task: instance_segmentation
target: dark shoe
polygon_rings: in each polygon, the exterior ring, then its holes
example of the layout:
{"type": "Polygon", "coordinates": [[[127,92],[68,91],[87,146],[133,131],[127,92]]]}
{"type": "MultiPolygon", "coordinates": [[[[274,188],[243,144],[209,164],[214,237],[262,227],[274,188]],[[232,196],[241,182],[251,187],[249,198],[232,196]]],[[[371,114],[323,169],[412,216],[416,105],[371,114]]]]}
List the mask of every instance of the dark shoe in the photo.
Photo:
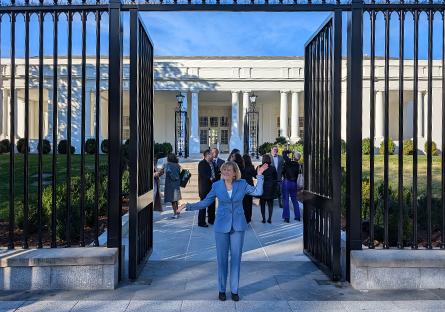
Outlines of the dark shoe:
{"type": "Polygon", "coordinates": [[[205,224],[198,224],[199,227],[208,227],[208,224],[204,223],[205,224]]]}
{"type": "Polygon", "coordinates": [[[268,219],[267,221],[270,225],[271,223],[271,219],[268,219]]]}
{"type": "Polygon", "coordinates": [[[222,292],[219,292],[219,297],[218,297],[220,301],[225,301],[226,299],[226,293],[222,292]]]}
{"type": "Polygon", "coordinates": [[[289,223],[289,221],[290,223],[289,218],[285,218],[284,221],[285,223],[289,223]]]}
{"type": "Polygon", "coordinates": [[[266,220],[264,219],[260,222],[265,223],[266,223],[266,220]]]}
{"type": "Polygon", "coordinates": [[[231,293],[231,297],[233,301],[239,301],[239,299],[240,299],[238,294],[235,294],[231,293]]]}
{"type": "Polygon", "coordinates": [[[294,218],[294,220],[299,221],[301,221],[300,218],[294,218]]]}

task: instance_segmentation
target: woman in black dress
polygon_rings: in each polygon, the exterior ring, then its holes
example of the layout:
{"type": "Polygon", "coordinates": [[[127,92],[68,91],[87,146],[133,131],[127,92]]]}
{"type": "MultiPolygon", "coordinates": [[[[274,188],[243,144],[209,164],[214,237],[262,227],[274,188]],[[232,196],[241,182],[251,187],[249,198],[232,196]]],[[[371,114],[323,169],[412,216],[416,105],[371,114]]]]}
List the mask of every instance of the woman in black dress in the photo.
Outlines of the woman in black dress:
{"type": "Polygon", "coordinates": [[[277,172],[274,166],[271,166],[270,165],[272,161],[270,155],[266,154],[262,156],[262,165],[266,163],[270,166],[266,169],[263,173],[264,180],[263,187],[263,193],[260,199],[260,203],[262,218],[262,223],[266,223],[265,212],[265,207],[267,202],[268,208],[268,217],[267,222],[271,224],[271,220],[273,212],[273,203],[277,193],[277,172]]]}
{"type": "MultiPolygon", "coordinates": [[[[245,166],[244,170],[244,174],[242,174],[242,178],[245,179],[248,184],[254,186],[253,178],[256,177],[257,173],[254,166],[253,166],[251,158],[247,153],[242,156],[244,161],[245,166]]],[[[245,195],[244,199],[243,200],[243,207],[245,216],[247,223],[251,223],[252,213],[253,197],[249,195],[245,195]]]]}

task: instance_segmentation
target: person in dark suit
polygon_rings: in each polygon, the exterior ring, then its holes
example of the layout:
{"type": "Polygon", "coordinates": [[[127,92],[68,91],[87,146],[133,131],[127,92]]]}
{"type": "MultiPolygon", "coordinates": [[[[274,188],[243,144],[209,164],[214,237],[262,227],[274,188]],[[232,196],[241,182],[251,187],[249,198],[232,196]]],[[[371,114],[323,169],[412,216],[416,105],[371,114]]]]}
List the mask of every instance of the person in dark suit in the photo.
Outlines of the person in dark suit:
{"type": "MultiPolygon", "coordinates": [[[[202,201],[211,190],[213,182],[217,180],[216,170],[213,164],[213,155],[209,149],[204,151],[203,155],[204,159],[199,162],[198,167],[198,184],[199,196],[202,201]]],[[[205,209],[200,209],[198,216],[198,226],[203,227],[208,227],[208,224],[206,222],[206,213],[208,216],[208,223],[213,224],[215,219],[215,202],[213,202],[205,209]]]]}
{"type": "Polygon", "coordinates": [[[277,180],[277,194],[280,208],[284,207],[283,206],[282,195],[281,197],[282,182],[281,180],[283,169],[284,160],[282,156],[278,154],[278,148],[277,146],[273,146],[271,150],[271,166],[273,166],[276,170],[278,179],[277,180]]]}
{"type": "Polygon", "coordinates": [[[277,193],[277,174],[274,166],[270,166],[271,159],[270,155],[266,154],[262,158],[262,165],[266,164],[270,165],[263,173],[264,180],[263,189],[263,193],[260,199],[260,204],[262,219],[262,223],[266,223],[265,210],[266,202],[268,206],[268,217],[267,222],[271,224],[271,220],[273,212],[273,203],[277,193]]]}
{"type": "Polygon", "coordinates": [[[221,175],[221,171],[220,169],[222,165],[225,161],[219,158],[218,159],[219,154],[219,150],[216,148],[212,148],[211,151],[213,158],[213,162],[214,166],[216,169],[216,180],[219,180],[221,175]]]}
{"type": "MultiPolygon", "coordinates": [[[[253,186],[254,184],[253,180],[257,173],[254,166],[253,166],[251,158],[248,154],[244,154],[242,157],[244,161],[245,168],[244,169],[244,175],[242,175],[242,178],[246,180],[246,181],[249,185],[253,186]]],[[[252,213],[253,197],[249,195],[246,195],[243,200],[243,207],[247,223],[251,223],[252,213]]]]}

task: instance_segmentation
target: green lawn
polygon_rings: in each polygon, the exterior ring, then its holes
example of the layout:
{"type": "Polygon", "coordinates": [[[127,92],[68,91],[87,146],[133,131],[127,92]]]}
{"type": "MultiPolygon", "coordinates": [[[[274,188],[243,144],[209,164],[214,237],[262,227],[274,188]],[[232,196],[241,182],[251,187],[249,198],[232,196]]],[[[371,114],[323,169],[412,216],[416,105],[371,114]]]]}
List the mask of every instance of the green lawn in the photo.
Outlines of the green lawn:
{"type": "MultiPolygon", "coordinates": [[[[0,157],[0,219],[6,217],[9,205],[9,154],[2,154],[0,157]]],[[[15,194],[16,200],[23,198],[24,182],[24,155],[18,153],[15,158],[15,194]]],[[[34,154],[29,154],[29,184],[30,198],[36,195],[37,191],[38,155],[34,154]]],[[[43,182],[45,186],[51,184],[52,174],[52,154],[47,155],[43,155],[43,171],[44,173],[43,182]]],[[[57,155],[57,183],[64,183],[66,177],[67,159],[67,155],[57,155]]],[[[71,176],[80,176],[80,165],[81,159],[80,155],[72,155],[71,160],[71,176]]],[[[86,172],[94,172],[95,155],[86,155],[85,158],[86,172]]],[[[100,155],[100,165],[106,165],[108,160],[108,155],[100,155]]]]}
{"type": "MultiPolygon", "coordinates": [[[[433,196],[441,198],[441,156],[433,156],[432,163],[432,186],[433,196]]],[[[424,155],[418,155],[418,170],[417,175],[418,193],[426,191],[427,175],[427,157],[424,155]]],[[[411,187],[413,176],[413,160],[412,156],[404,156],[403,161],[403,182],[405,187],[411,187]]],[[[389,183],[394,188],[398,187],[398,155],[389,155],[389,183]]],[[[384,172],[384,162],[383,155],[376,155],[374,164],[375,176],[375,182],[376,184],[383,180],[384,172]]],[[[363,177],[369,177],[369,172],[370,164],[369,155],[363,155],[362,168],[363,177]]],[[[342,166],[346,166],[346,158],[343,154],[342,161],[342,166]]]]}

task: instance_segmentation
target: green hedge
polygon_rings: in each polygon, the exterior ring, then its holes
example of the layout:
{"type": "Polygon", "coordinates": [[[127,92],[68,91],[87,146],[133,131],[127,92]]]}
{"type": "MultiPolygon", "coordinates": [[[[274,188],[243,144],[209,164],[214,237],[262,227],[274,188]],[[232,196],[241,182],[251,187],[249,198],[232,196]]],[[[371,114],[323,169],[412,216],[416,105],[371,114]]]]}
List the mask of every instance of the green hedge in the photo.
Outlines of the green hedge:
{"type": "MultiPolygon", "coordinates": [[[[17,141],[16,145],[17,151],[22,154],[25,154],[26,150],[26,147],[27,143],[25,138],[21,138],[17,141]]],[[[28,153],[29,151],[29,145],[28,147],[28,153]]]]}
{"type": "MultiPolygon", "coordinates": [[[[432,155],[435,156],[438,154],[437,151],[437,146],[435,142],[433,140],[432,142],[432,155]]],[[[428,142],[425,142],[424,147],[425,154],[427,154],[427,150],[428,142]]]]}
{"type": "Polygon", "coordinates": [[[109,143],[108,139],[104,139],[101,143],[101,150],[104,154],[108,154],[109,148],[109,143]]]}
{"type": "Polygon", "coordinates": [[[4,139],[0,141],[0,154],[5,153],[9,153],[10,149],[10,141],[8,139],[4,139]]]}
{"type": "Polygon", "coordinates": [[[154,146],[154,154],[156,159],[162,158],[167,156],[170,153],[172,153],[173,149],[172,145],[170,143],[166,142],[162,143],[155,143],[154,146]]]}
{"type": "Polygon", "coordinates": [[[87,154],[94,155],[96,152],[96,139],[94,138],[90,138],[85,141],[85,150],[87,154]]]}
{"type": "MultiPolygon", "coordinates": [[[[45,138],[42,142],[43,149],[42,152],[44,154],[49,154],[51,151],[51,146],[50,142],[46,139],[45,138]]],[[[40,147],[38,143],[37,148],[38,153],[40,151],[40,147]]]]}
{"type": "Polygon", "coordinates": [[[362,154],[366,155],[370,155],[372,146],[370,138],[364,138],[362,141],[362,154]]]}
{"type": "MultiPolygon", "coordinates": [[[[63,155],[67,154],[68,143],[67,140],[63,139],[58,144],[57,149],[59,154],[63,154],[63,155]]],[[[75,147],[73,146],[71,146],[71,154],[74,154],[75,152],[75,147]]]]}
{"type": "Polygon", "coordinates": [[[403,154],[406,155],[413,155],[414,153],[414,148],[413,141],[411,140],[405,140],[403,143],[403,154]]]}
{"type": "MultiPolygon", "coordinates": [[[[394,141],[390,138],[388,140],[388,153],[389,155],[393,155],[395,150],[395,145],[394,141]]],[[[384,140],[383,140],[380,145],[379,154],[384,155],[385,151],[384,144],[384,140]]]]}

